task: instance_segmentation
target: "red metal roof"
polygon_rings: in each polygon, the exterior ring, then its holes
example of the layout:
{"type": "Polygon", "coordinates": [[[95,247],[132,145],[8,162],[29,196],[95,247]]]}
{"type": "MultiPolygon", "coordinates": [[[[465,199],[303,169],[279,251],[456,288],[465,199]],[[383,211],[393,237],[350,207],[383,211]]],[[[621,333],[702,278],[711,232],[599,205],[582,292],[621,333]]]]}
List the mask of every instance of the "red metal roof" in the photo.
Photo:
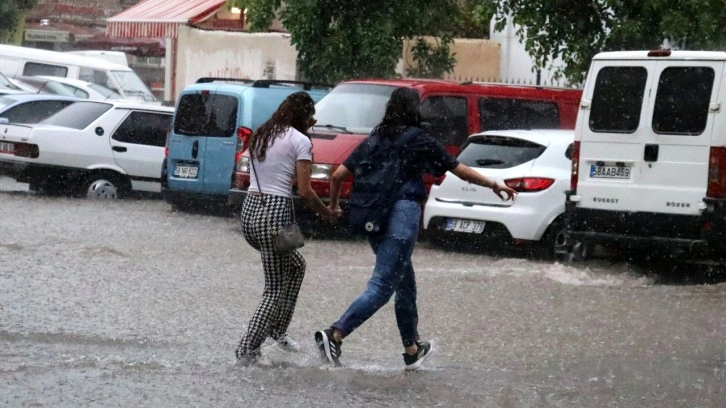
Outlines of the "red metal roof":
{"type": "Polygon", "coordinates": [[[158,38],[165,37],[174,39],[177,35],[177,29],[180,24],[196,24],[215,14],[225,4],[225,0],[144,0],[107,20],[107,34],[112,37],[139,38],[158,38]]]}

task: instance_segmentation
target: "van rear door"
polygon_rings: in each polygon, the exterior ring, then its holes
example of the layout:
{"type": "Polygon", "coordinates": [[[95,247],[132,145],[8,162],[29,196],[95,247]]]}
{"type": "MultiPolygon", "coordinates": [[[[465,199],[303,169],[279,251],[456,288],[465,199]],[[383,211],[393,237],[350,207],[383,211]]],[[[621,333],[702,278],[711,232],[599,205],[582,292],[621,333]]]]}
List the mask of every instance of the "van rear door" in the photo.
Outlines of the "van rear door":
{"type": "Polygon", "coordinates": [[[706,192],[710,138],[714,120],[709,106],[717,100],[717,86],[722,70],[722,61],[681,61],[655,58],[639,60],[595,60],[589,75],[595,80],[589,81],[584,92],[578,126],[580,145],[577,192],[581,199],[579,207],[608,210],[681,214],[697,214],[706,192]]]}
{"type": "Polygon", "coordinates": [[[236,128],[238,113],[238,98],[233,95],[218,94],[213,90],[191,91],[181,95],[174,120],[173,128],[168,145],[168,185],[170,190],[200,193],[209,193],[204,184],[223,175],[226,179],[226,189],[220,193],[226,194],[229,190],[233,168],[236,142],[236,128]]]}

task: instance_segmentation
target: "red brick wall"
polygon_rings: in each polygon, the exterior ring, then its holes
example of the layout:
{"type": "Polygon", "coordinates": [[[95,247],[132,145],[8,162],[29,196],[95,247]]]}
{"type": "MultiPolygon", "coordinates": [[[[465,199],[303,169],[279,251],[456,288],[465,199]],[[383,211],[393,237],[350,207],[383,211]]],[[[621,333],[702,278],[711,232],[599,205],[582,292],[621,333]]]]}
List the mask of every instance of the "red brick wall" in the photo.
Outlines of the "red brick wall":
{"type": "Polygon", "coordinates": [[[30,20],[35,20],[48,19],[54,22],[84,25],[105,26],[107,18],[115,15],[129,7],[139,2],[141,0],[40,0],[38,4],[26,17],[30,20]]]}

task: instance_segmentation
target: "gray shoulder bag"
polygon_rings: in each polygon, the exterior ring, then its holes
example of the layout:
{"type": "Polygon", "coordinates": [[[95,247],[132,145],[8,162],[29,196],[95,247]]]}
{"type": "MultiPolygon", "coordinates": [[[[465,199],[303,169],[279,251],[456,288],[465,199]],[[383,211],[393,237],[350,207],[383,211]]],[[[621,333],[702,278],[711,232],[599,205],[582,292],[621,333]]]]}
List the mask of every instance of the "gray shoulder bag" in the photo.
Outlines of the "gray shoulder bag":
{"type": "MultiPolygon", "coordinates": [[[[296,222],[294,204],[292,198],[290,198],[293,221],[292,223],[282,227],[273,234],[273,240],[274,246],[277,252],[288,252],[300,248],[304,245],[304,236],[299,226],[296,222]]],[[[266,212],[265,194],[262,193],[252,155],[250,153],[250,163],[254,172],[258,189],[261,195],[261,199],[266,212]]],[[[272,222],[268,212],[268,219],[272,222]]]]}

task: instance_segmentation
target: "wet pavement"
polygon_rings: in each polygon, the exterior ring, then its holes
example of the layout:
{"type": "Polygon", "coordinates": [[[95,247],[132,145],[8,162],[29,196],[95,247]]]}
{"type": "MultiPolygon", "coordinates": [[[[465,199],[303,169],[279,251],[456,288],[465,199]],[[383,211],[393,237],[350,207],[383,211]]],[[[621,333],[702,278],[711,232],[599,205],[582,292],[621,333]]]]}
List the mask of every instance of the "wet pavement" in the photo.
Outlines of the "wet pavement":
{"type": "Polygon", "coordinates": [[[405,373],[391,303],[344,341],[340,369],[320,364],[313,342],[312,332],[331,324],[366,285],[374,257],[361,239],[309,239],[302,251],[309,266],[289,333],[304,349],[297,354],[266,346],[258,366],[236,366],[233,351],[262,292],[263,278],[258,254],[245,243],[234,218],[173,212],[167,204],[155,197],[103,202],[29,194],[26,186],[0,179],[0,406],[17,407],[142,406],[147,407],[331,406],[368,407],[726,407],[726,279],[717,275],[704,280],[681,277],[703,274],[703,267],[655,267],[647,269],[605,259],[568,265],[484,250],[444,250],[422,241],[413,255],[417,275],[421,335],[434,343],[435,352],[418,372],[405,373]]]}

